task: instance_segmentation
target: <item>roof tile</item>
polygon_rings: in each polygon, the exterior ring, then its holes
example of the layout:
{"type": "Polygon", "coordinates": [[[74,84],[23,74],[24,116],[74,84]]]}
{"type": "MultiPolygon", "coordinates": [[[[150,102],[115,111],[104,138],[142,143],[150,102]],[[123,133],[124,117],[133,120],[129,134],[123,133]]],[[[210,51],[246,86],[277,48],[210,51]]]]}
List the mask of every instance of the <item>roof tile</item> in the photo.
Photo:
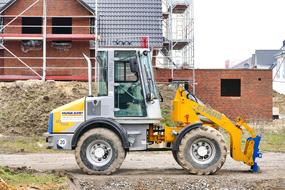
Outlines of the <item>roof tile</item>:
{"type": "MultiPolygon", "coordinates": [[[[162,4],[161,0],[102,0],[98,0],[98,8],[99,34],[104,38],[122,36],[141,36],[145,35],[150,37],[150,47],[161,47],[163,42],[162,25],[162,4]]],[[[80,0],[84,3],[92,10],[95,10],[95,0],[80,0]]],[[[139,45],[140,41],[136,38],[130,39],[134,45],[139,45]]],[[[108,42],[103,41],[101,45],[108,42]]],[[[116,43],[116,41],[113,42],[116,43]]]]}

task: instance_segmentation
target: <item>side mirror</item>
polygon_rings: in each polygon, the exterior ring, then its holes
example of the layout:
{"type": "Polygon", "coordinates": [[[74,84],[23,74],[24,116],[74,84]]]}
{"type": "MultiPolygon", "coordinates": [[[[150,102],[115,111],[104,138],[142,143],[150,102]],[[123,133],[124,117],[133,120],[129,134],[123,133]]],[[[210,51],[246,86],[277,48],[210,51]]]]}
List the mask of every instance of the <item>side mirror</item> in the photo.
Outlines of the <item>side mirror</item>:
{"type": "Polygon", "coordinates": [[[131,58],[130,61],[130,69],[132,73],[138,73],[139,72],[139,68],[138,63],[136,58],[131,58]]]}

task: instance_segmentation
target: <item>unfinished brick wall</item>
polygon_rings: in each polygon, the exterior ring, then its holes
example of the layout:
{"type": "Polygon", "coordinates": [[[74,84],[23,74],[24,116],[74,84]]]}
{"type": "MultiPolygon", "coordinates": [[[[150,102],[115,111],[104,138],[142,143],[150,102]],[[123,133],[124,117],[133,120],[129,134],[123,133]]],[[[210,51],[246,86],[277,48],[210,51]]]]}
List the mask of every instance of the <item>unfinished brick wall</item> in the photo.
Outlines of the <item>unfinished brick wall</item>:
{"type": "MultiPolygon", "coordinates": [[[[47,3],[47,16],[87,16],[92,14],[79,3],[75,0],[49,0],[47,3]]],[[[71,59],[67,60],[53,59],[47,59],[47,75],[53,76],[62,75],[66,76],[71,75],[81,76],[87,74],[87,69],[68,69],[68,67],[85,67],[86,65],[83,59],[71,59]],[[60,69],[48,68],[51,67],[66,67],[66,69],[60,69]]],[[[47,42],[47,56],[50,57],[82,57],[83,52],[88,56],[90,55],[90,46],[89,41],[72,41],[72,48],[67,51],[58,50],[52,47],[52,42],[47,42]]],[[[21,49],[21,41],[6,41],[5,46],[19,57],[42,57],[42,50],[34,50],[24,53],[21,49]]],[[[90,30],[89,26],[90,22],[89,18],[72,18],[72,26],[86,26],[84,27],[72,27],[72,34],[89,34],[90,30]]],[[[26,0],[24,1],[17,1],[3,13],[5,15],[17,15],[34,2],[34,0],[26,0]]],[[[10,25],[14,25],[17,27],[8,27],[3,31],[6,33],[21,34],[22,30],[21,26],[22,22],[22,18],[18,18],[10,25]]],[[[35,75],[28,69],[6,69],[2,74],[11,75],[35,75]]],[[[36,5],[23,14],[26,15],[42,16],[42,1],[39,1],[36,5]]],[[[5,59],[4,63],[5,67],[26,67],[21,62],[15,59],[5,59]]],[[[33,67],[42,67],[43,60],[39,59],[23,59],[27,64],[33,67]]],[[[47,21],[48,28],[47,29],[47,34],[52,33],[52,18],[48,18],[47,21]]],[[[5,50],[4,55],[6,57],[12,57],[12,55],[5,50]]],[[[42,72],[41,68],[35,68],[35,70],[41,74],[42,72]]],[[[4,22],[7,23],[12,19],[5,18],[4,22]]]]}
{"type": "MultiPolygon", "coordinates": [[[[196,88],[196,95],[204,102],[210,105],[217,110],[223,113],[232,119],[241,116],[247,120],[272,120],[272,70],[240,70],[218,69],[198,69],[196,72],[196,79],[197,83],[196,88]],[[240,97],[225,97],[221,96],[221,79],[241,79],[241,93],[240,97]]],[[[167,82],[171,77],[171,70],[165,69],[155,69],[155,74],[157,82],[167,82]]],[[[192,70],[176,70],[174,73],[174,79],[192,80],[192,70]]]]}

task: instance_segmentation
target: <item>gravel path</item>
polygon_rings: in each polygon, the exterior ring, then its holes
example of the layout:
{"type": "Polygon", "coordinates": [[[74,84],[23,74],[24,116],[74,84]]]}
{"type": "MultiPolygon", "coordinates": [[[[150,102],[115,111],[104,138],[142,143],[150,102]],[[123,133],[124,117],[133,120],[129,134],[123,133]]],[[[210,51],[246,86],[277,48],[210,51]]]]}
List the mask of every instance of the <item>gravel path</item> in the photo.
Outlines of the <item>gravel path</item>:
{"type": "Polygon", "coordinates": [[[128,154],[120,170],[115,174],[111,176],[92,176],[84,175],[77,167],[73,154],[66,153],[52,154],[32,154],[0,155],[0,165],[12,167],[21,167],[25,166],[34,169],[43,171],[60,170],[67,171],[71,179],[74,189],[285,189],[285,153],[264,153],[263,158],[258,160],[262,170],[262,173],[254,174],[248,172],[249,167],[233,160],[228,156],[225,164],[221,171],[215,175],[207,176],[197,176],[189,175],[173,160],[171,152],[160,152],[152,151],[150,152],[132,152],[128,154]]]}

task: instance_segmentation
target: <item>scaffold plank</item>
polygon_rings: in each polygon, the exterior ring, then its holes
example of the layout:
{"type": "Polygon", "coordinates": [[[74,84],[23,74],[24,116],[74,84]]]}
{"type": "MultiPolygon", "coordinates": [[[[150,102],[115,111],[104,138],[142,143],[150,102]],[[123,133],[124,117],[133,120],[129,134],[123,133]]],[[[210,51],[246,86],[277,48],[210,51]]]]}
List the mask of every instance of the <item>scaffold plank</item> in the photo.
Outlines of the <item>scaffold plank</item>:
{"type": "Polygon", "coordinates": [[[77,41],[92,40],[96,39],[96,35],[92,34],[47,34],[47,37],[46,37],[48,41],[59,40],[66,40],[77,41]]]}
{"type": "Polygon", "coordinates": [[[18,34],[8,33],[3,33],[5,34],[0,34],[0,39],[7,40],[42,40],[43,38],[44,37],[40,34],[20,34],[16,33],[18,34]]]}

